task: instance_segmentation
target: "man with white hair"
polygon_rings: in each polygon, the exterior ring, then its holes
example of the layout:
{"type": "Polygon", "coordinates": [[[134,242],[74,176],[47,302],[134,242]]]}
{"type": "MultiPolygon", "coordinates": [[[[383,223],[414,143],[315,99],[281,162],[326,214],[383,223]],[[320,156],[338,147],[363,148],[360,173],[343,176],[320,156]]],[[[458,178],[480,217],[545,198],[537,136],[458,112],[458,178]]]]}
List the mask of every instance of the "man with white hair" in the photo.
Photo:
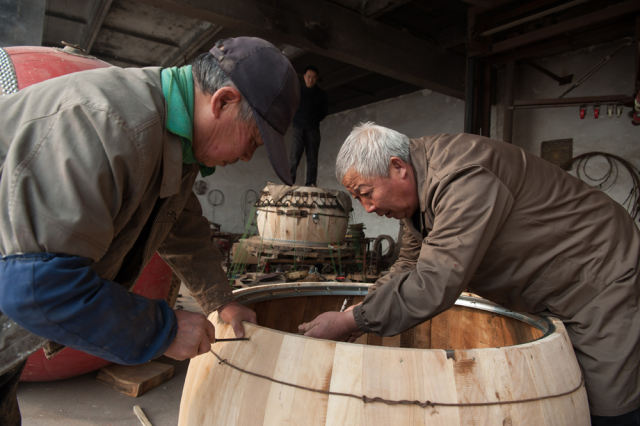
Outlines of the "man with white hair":
{"type": "Polygon", "coordinates": [[[554,165],[509,144],[471,134],[441,135],[412,139],[393,130],[369,123],[353,128],[337,156],[336,177],[368,212],[401,220],[400,255],[388,274],[380,278],[362,303],[345,312],[326,312],[298,328],[308,336],[344,340],[354,333],[373,332],[384,336],[395,335],[432,317],[452,306],[463,290],[469,290],[513,310],[554,316],[564,321],[585,377],[593,424],[640,425],[640,233],[625,209],[601,191],[589,186],[554,165]]]}

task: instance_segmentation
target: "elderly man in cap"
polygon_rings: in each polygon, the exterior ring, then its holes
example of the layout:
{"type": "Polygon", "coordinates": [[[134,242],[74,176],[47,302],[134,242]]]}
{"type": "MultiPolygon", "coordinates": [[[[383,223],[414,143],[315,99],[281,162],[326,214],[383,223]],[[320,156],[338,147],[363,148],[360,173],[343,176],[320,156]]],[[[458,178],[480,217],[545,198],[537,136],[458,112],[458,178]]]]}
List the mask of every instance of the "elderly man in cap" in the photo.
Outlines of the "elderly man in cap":
{"type": "Polygon", "coordinates": [[[470,134],[442,135],[411,139],[391,129],[367,123],[353,129],[337,156],[336,177],[367,211],[401,220],[400,255],[388,274],[380,278],[362,303],[345,312],[326,312],[299,327],[308,336],[347,340],[352,333],[373,332],[386,336],[397,334],[430,318],[452,306],[463,290],[467,289],[516,311],[553,315],[564,321],[584,374],[593,424],[638,425],[640,419],[640,233],[625,209],[600,191],[589,186],[555,166],[512,145],[470,134]]]}
{"type": "Polygon", "coordinates": [[[188,67],[127,69],[112,67],[75,73],[42,82],[0,99],[0,173],[0,312],[0,397],[0,424],[20,423],[14,387],[26,357],[48,339],[121,364],[141,364],[163,354],[176,359],[186,359],[208,351],[215,338],[214,328],[204,315],[171,309],[164,301],[151,300],[127,292],[156,250],[181,278],[207,314],[217,309],[222,319],[232,324],[237,336],[243,336],[242,321],[255,322],[255,312],[233,301],[232,293],[221,264],[222,257],[209,238],[209,226],[191,189],[199,171],[204,177],[214,172],[214,167],[250,160],[255,150],[264,144],[274,169],[283,181],[290,183],[284,136],[298,105],[299,86],[293,66],[272,44],[257,38],[242,37],[222,40],[188,67]]]}

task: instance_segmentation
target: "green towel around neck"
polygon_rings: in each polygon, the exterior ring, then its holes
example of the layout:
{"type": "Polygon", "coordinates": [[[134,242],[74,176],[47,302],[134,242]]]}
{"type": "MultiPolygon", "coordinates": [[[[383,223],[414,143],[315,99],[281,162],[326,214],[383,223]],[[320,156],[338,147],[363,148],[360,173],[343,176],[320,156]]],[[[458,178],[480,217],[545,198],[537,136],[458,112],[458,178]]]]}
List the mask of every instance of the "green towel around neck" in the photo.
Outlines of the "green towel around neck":
{"type": "Polygon", "coordinates": [[[192,164],[197,163],[203,177],[210,175],[215,171],[215,167],[209,167],[196,161],[192,148],[193,128],[194,104],[194,89],[192,71],[192,65],[186,65],[188,66],[164,68],[161,72],[162,89],[167,105],[167,118],[166,127],[168,131],[181,137],[182,145],[183,163],[188,164],[192,164]]]}

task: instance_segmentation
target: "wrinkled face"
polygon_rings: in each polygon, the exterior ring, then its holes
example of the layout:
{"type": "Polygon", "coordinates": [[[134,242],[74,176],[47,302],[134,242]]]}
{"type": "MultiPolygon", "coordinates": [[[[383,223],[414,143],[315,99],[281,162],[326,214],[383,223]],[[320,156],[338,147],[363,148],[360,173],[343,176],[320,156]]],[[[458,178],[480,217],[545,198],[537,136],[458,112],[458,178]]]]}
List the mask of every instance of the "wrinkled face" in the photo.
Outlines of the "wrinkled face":
{"type": "Polygon", "coordinates": [[[249,161],[257,148],[263,144],[258,128],[253,120],[246,121],[242,120],[239,114],[239,103],[228,106],[208,132],[200,138],[204,143],[194,144],[194,155],[199,162],[208,166],[224,166],[235,163],[239,160],[249,161]]]}
{"type": "Polygon", "coordinates": [[[408,175],[392,166],[388,177],[364,178],[352,169],[344,176],[342,183],[354,198],[359,201],[365,210],[369,213],[373,213],[390,218],[401,219],[411,217],[419,205],[417,189],[412,172],[408,175]]]}
{"type": "Polygon", "coordinates": [[[311,70],[307,70],[304,75],[303,78],[304,76],[305,85],[309,88],[313,87],[316,83],[318,79],[318,75],[315,71],[311,70]]]}

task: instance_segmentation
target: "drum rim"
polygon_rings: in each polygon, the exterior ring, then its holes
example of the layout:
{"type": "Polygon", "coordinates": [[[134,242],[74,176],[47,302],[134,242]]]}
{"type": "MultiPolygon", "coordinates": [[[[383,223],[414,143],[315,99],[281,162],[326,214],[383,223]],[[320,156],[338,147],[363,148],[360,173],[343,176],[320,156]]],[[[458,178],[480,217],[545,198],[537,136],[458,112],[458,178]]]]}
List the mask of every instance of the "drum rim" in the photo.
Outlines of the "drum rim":
{"type": "MultiPolygon", "coordinates": [[[[373,284],[356,282],[351,283],[329,282],[293,282],[289,283],[265,284],[234,290],[233,293],[236,301],[240,303],[257,303],[265,301],[292,297],[333,295],[344,296],[366,296],[369,289],[373,284]]],[[[557,329],[549,317],[513,311],[491,301],[470,293],[463,293],[455,302],[456,306],[471,308],[497,314],[523,322],[535,328],[544,334],[540,337],[525,343],[528,344],[545,338],[553,334],[557,329]]]]}

